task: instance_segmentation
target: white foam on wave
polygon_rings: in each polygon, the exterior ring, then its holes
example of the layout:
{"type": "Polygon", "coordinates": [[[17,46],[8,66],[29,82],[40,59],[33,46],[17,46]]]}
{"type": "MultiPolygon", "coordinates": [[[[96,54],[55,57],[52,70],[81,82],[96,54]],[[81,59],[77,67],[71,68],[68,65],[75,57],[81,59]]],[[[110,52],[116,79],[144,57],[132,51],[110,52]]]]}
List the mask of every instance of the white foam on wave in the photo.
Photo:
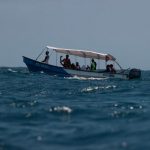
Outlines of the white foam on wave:
{"type": "Polygon", "coordinates": [[[109,78],[97,78],[91,77],[87,79],[90,80],[105,80],[109,78]]]}
{"type": "Polygon", "coordinates": [[[18,72],[14,70],[10,68],[7,70],[14,73],[18,72]]]}
{"type": "Polygon", "coordinates": [[[84,77],[74,76],[72,77],[65,77],[66,79],[70,79],[83,80],[106,80],[108,78],[96,78],[92,77],[88,78],[84,77]]]}
{"type": "Polygon", "coordinates": [[[98,89],[98,86],[94,87],[88,87],[81,90],[81,92],[89,92],[94,91],[98,89]]]}
{"type": "Polygon", "coordinates": [[[92,86],[82,89],[81,92],[90,92],[102,89],[113,89],[117,87],[114,85],[109,85],[107,86],[98,86],[90,87],[92,86]]]}
{"type": "Polygon", "coordinates": [[[114,85],[109,85],[103,88],[107,89],[116,88],[116,86],[114,85]]]}
{"type": "Polygon", "coordinates": [[[71,113],[72,111],[72,109],[66,106],[58,106],[56,107],[50,108],[49,111],[52,112],[58,112],[71,113]]]}

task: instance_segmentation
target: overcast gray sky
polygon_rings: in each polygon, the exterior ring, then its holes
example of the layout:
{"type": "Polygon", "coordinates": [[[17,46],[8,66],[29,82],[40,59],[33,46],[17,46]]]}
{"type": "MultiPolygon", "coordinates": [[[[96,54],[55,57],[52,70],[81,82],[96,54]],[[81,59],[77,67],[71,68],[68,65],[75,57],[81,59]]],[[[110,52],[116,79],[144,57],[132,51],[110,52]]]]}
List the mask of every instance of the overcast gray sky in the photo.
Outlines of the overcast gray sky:
{"type": "Polygon", "coordinates": [[[58,47],[93,50],[100,52],[109,53],[115,56],[124,68],[133,67],[149,70],[150,66],[149,58],[150,54],[150,0],[0,0],[0,66],[25,66],[22,60],[22,54],[31,58],[36,58],[41,51],[41,49],[47,45],[58,47]]]}

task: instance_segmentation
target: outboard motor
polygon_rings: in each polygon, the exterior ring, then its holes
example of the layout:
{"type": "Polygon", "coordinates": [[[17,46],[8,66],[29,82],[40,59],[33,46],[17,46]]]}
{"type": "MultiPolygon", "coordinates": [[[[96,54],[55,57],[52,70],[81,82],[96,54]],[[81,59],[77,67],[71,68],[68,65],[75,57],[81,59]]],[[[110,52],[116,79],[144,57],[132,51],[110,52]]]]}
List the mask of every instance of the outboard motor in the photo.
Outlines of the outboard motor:
{"type": "Polygon", "coordinates": [[[131,79],[140,78],[141,76],[141,70],[139,69],[134,69],[136,68],[132,69],[129,71],[129,79],[131,79]]]}

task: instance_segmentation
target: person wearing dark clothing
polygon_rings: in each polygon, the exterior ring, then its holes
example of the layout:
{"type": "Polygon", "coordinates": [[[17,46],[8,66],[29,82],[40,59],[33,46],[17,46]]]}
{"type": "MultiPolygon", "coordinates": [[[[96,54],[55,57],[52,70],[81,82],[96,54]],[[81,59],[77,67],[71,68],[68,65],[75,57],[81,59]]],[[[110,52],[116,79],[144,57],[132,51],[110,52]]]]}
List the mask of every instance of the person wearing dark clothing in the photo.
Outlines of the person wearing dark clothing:
{"type": "Polygon", "coordinates": [[[110,65],[107,65],[106,68],[106,72],[110,72],[111,70],[110,65]]]}
{"type": "Polygon", "coordinates": [[[113,66],[113,64],[110,64],[110,72],[112,73],[116,73],[116,71],[113,66]]]}
{"type": "Polygon", "coordinates": [[[76,68],[75,64],[73,62],[71,65],[71,69],[75,70],[76,68]]]}
{"type": "Polygon", "coordinates": [[[46,51],[45,55],[46,55],[43,61],[41,62],[46,63],[48,64],[49,58],[49,51],[46,51]]]}

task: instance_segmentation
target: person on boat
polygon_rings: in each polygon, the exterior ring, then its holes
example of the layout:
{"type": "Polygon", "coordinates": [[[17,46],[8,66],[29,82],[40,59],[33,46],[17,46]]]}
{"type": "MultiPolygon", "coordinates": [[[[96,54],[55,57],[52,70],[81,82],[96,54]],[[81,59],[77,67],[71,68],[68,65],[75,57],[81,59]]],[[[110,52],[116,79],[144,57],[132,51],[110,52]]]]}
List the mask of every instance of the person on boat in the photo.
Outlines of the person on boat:
{"type": "Polygon", "coordinates": [[[80,70],[80,67],[79,62],[76,62],[76,69],[79,70],[80,70]]]}
{"type": "Polygon", "coordinates": [[[87,65],[86,70],[89,71],[90,71],[90,67],[91,66],[87,65]]]}
{"type": "Polygon", "coordinates": [[[92,59],[91,64],[91,70],[94,71],[96,70],[96,65],[97,67],[96,61],[95,63],[94,59],[92,59]]]}
{"type": "Polygon", "coordinates": [[[41,62],[46,63],[48,64],[49,58],[49,51],[46,51],[45,55],[46,55],[43,61],[41,62]]]}
{"type": "Polygon", "coordinates": [[[60,62],[63,67],[67,68],[71,68],[71,62],[69,58],[69,55],[66,55],[66,59],[65,57],[62,61],[62,56],[60,56],[60,62]]]}
{"type": "Polygon", "coordinates": [[[110,64],[110,72],[112,73],[116,73],[116,71],[113,66],[113,64],[110,64]]]}
{"type": "Polygon", "coordinates": [[[106,72],[111,72],[111,69],[109,63],[106,67],[105,73],[106,72]]]}
{"type": "Polygon", "coordinates": [[[73,62],[71,65],[71,69],[75,70],[76,68],[75,64],[73,62]]]}

